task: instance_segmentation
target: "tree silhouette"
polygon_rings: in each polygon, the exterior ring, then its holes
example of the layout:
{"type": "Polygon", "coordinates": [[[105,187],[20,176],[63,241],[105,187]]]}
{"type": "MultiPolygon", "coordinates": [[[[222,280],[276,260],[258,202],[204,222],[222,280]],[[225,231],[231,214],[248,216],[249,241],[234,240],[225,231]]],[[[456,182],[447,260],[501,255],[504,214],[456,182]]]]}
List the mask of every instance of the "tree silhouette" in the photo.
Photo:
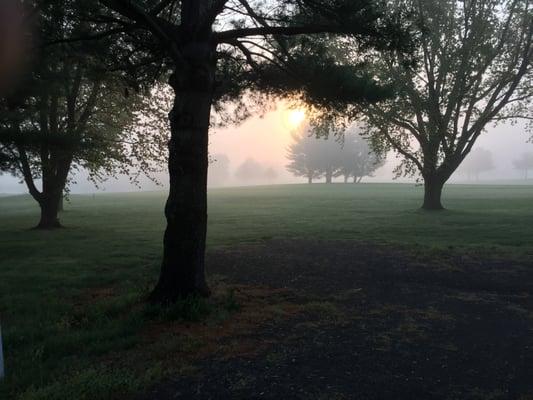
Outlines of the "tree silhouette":
{"type": "Polygon", "coordinates": [[[515,169],[521,170],[524,171],[524,179],[528,180],[528,173],[531,168],[533,168],[533,153],[524,153],[521,157],[513,161],[513,165],[515,169]]]}
{"type": "Polygon", "coordinates": [[[354,183],[360,183],[364,177],[371,176],[374,172],[385,164],[386,159],[377,155],[371,148],[367,140],[361,136],[357,130],[353,129],[344,134],[344,141],[341,153],[338,158],[338,165],[335,177],[343,176],[346,183],[351,177],[354,183]]]}
{"type": "Polygon", "coordinates": [[[251,89],[267,90],[272,86],[275,93],[303,93],[311,83],[320,81],[319,77],[326,76],[324,63],[304,64],[295,61],[287,49],[287,38],[300,35],[313,35],[325,33],[349,35],[365,46],[393,47],[399,48],[405,45],[406,32],[396,24],[390,24],[373,1],[365,0],[302,0],[264,1],[229,0],[99,0],[113,13],[106,19],[107,24],[93,30],[88,37],[122,32],[120,40],[137,51],[131,54],[137,59],[150,60],[162,70],[170,73],[169,83],[175,93],[174,106],[169,116],[171,134],[169,153],[170,192],[165,209],[167,226],[164,238],[164,251],[160,278],[150,297],[152,301],[166,303],[191,294],[208,295],[209,290],[205,280],[204,261],[207,214],[206,194],[208,157],[208,133],[212,109],[221,110],[224,102],[233,99],[241,99],[242,93],[251,89]]]}
{"type": "MultiPolygon", "coordinates": [[[[386,2],[391,8],[399,10],[412,10],[412,17],[418,27],[415,55],[420,61],[414,64],[396,52],[373,53],[375,61],[372,65],[381,82],[389,83],[397,89],[395,97],[376,104],[342,107],[336,98],[325,114],[334,117],[334,110],[344,115],[352,113],[358,118],[363,114],[368,136],[372,139],[373,147],[381,154],[393,148],[404,160],[396,170],[397,175],[422,175],[425,189],[423,208],[429,210],[443,209],[441,198],[444,185],[466,157],[488,124],[504,121],[514,121],[521,118],[533,119],[530,103],[533,96],[531,77],[533,73],[533,48],[532,43],[533,23],[530,0],[488,0],[470,1],[448,0],[399,0],[386,2]]],[[[355,66],[363,60],[345,51],[355,66]]],[[[336,51],[343,50],[340,44],[336,51]]]]}
{"type": "Polygon", "coordinates": [[[290,162],[286,167],[289,172],[296,176],[307,178],[309,184],[313,183],[313,180],[321,178],[323,174],[319,161],[320,143],[315,136],[310,136],[308,130],[302,130],[301,132],[292,134],[293,142],[289,147],[287,157],[290,162]]]}
{"type": "Polygon", "coordinates": [[[311,184],[315,178],[326,177],[326,183],[331,183],[334,177],[343,176],[346,183],[352,177],[354,183],[359,183],[366,176],[371,176],[373,172],[384,164],[383,160],[371,151],[369,144],[355,129],[351,129],[344,133],[342,142],[338,141],[331,134],[326,137],[317,137],[309,126],[293,136],[293,142],[289,147],[287,157],[290,162],[286,169],[296,176],[306,177],[311,184]]]}
{"type": "Polygon", "coordinates": [[[264,178],[265,174],[265,170],[264,166],[255,160],[251,158],[247,158],[236,170],[235,175],[238,179],[244,182],[256,182],[264,178]]]}
{"type": "MultiPolygon", "coordinates": [[[[18,85],[7,92],[0,101],[0,170],[22,178],[32,196],[40,205],[41,215],[37,228],[48,229],[61,227],[57,212],[62,208],[63,193],[68,190],[69,174],[73,169],[86,169],[94,181],[101,181],[106,175],[129,174],[133,167],[148,174],[157,169],[157,162],[163,163],[165,159],[164,137],[159,130],[148,132],[144,128],[149,120],[151,127],[162,121],[163,112],[147,98],[135,93],[125,97],[124,90],[126,83],[119,74],[103,67],[106,58],[122,53],[109,39],[98,43],[58,43],[57,39],[65,39],[83,30],[83,24],[78,21],[71,21],[70,16],[82,7],[78,1],[43,3],[34,17],[39,30],[33,35],[41,41],[35,44],[31,56],[33,67],[21,80],[18,85]],[[147,113],[150,109],[160,114],[147,113]],[[36,179],[42,180],[41,189],[36,179]],[[144,110],[143,118],[138,114],[144,110]]],[[[132,179],[136,181],[136,175],[131,175],[132,179]]]]}

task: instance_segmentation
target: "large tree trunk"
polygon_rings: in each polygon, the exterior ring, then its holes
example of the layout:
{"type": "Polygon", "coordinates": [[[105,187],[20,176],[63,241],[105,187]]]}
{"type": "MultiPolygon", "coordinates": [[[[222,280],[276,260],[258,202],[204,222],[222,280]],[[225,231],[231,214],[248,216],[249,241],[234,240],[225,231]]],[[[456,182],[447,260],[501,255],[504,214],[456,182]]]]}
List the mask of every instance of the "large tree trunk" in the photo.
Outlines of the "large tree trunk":
{"type": "Polygon", "coordinates": [[[426,210],[443,210],[444,208],[442,205],[441,200],[442,192],[445,181],[438,176],[430,175],[426,175],[424,178],[424,202],[422,208],[426,210]]]}
{"type": "Polygon", "coordinates": [[[53,192],[44,194],[43,198],[39,202],[40,209],[41,211],[40,220],[35,229],[53,229],[60,228],[61,226],[58,216],[59,208],[59,200],[62,196],[60,191],[59,193],[53,192]]]}
{"type": "Polygon", "coordinates": [[[159,280],[150,297],[151,301],[166,304],[191,295],[209,296],[210,292],[205,279],[205,269],[204,265],[207,223],[207,181],[208,159],[208,132],[213,95],[215,70],[214,51],[209,44],[197,44],[190,48],[191,66],[174,72],[169,82],[175,93],[174,106],[169,115],[171,130],[171,138],[169,144],[169,167],[170,185],[169,194],[165,208],[167,226],[164,237],[164,253],[159,280]]]}
{"type": "Polygon", "coordinates": [[[308,177],[308,184],[312,184],[313,180],[312,176],[310,174],[308,177]]]}
{"type": "MultiPolygon", "coordinates": [[[[43,188],[42,193],[33,197],[38,201],[41,212],[40,220],[35,229],[54,229],[62,227],[58,215],[59,211],[62,211],[63,193],[70,168],[72,160],[71,155],[58,155],[55,153],[53,158],[55,159],[53,168],[50,168],[48,165],[43,168],[43,188]]],[[[47,164],[51,161],[45,161],[47,164]]]]}

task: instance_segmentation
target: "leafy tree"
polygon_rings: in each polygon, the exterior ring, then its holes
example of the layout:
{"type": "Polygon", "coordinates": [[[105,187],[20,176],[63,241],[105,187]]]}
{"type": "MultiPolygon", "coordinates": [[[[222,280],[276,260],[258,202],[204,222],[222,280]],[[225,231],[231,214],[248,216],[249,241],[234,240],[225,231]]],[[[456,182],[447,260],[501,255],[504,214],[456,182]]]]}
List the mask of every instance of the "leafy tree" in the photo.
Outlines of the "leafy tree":
{"type": "Polygon", "coordinates": [[[307,178],[309,184],[313,183],[313,180],[321,178],[323,174],[319,160],[319,156],[320,148],[318,139],[314,135],[310,135],[308,131],[305,129],[300,132],[292,134],[293,142],[289,147],[287,157],[290,162],[286,167],[289,172],[296,176],[307,178]]]}
{"type": "Polygon", "coordinates": [[[247,158],[235,171],[235,176],[240,180],[244,182],[256,182],[263,179],[265,176],[265,167],[255,160],[251,158],[247,158]]]}
{"type": "Polygon", "coordinates": [[[525,118],[532,119],[531,113],[533,58],[532,36],[533,22],[530,0],[486,0],[470,1],[448,0],[396,0],[387,2],[393,8],[412,10],[412,18],[419,25],[416,55],[420,61],[414,65],[401,54],[390,52],[375,54],[375,68],[381,81],[393,83],[397,89],[395,98],[365,107],[360,105],[347,107],[354,113],[363,113],[368,127],[366,134],[370,136],[374,148],[383,153],[393,148],[404,160],[396,171],[398,175],[422,175],[425,188],[423,208],[429,210],[442,209],[441,197],[444,184],[467,156],[488,124],[525,118]]]}
{"type": "Polygon", "coordinates": [[[106,18],[107,25],[93,30],[91,37],[108,34],[121,30],[124,42],[132,43],[137,51],[136,58],[153,59],[153,63],[171,74],[169,82],[175,95],[173,108],[169,116],[171,131],[169,150],[170,191],[165,210],[167,225],[164,240],[164,252],[160,278],[150,300],[166,303],[191,294],[209,295],[209,291],[205,279],[204,264],[207,212],[206,192],[208,157],[208,132],[212,109],[223,111],[223,104],[232,99],[241,99],[245,91],[277,86],[279,92],[301,92],[324,71],[324,65],[293,62],[291,54],[285,51],[287,37],[326,33],[349,35],[368,46],[399,47],[406,35],[404,31],[388,21],[370,0],[282,0],[269,2],[238,0],[99,0],[114,13],[106,18]],[[294,74],[294,67],[306,66],[294,74]]]}
{"type": "Polygon", "coordinates": [[[343,146],[338,159],[338,167],[335,176],[343,176],[345,184],[351,178],[353,178],[353,183],[360,183],[364,177],[371,176],[378,169],[384,165],[386,159],[373,152],[367,140],[361,136],[357,130],[353,130],[344,134],[343,146]]]}
{"type": "Polygon", "coordinates": [[[319,149],[321,150],[316,153],[317,157],[317,162],[320,170],[325,178],[325,183],[329,184],[333,183],[333,179],[337,174],[342,158],[342,148],[340,143],[333,137],[319,137],[316,139],[319,143],[319,149]]]}
{"type": "Polygon", "coordinates": [[[294,142],[289,147],[287,156],[290,162],[286,168],[296,176],[306,177],[311,184],[315,178],[316,179],[324,177],[326,183],[331,184],[334,177],[337,171],[339,161],[340,143],[333,139],[329,141],[329,137],[318,137],[315,133],[313,128],[309,125],[304,127],[301,133],[293,135],[294,142]]]}
{"type": "Polygon", "coordinates": [[[364,176],[369,176],[385,162],[371,150],[367,141],[354,129],[344,132],[342,143],[334,139],[332,134],[327,137],[316,137],[314,128],[308,126],[301,133],[293,135],[294,142],[290,145],[287,157],[290,162],[286,169],[296,176],[306,177],[311,184],[315,178],[326,177],[326,183],[331,183],[334,177],[343,176],[346,183],[352,177],[355,183],[359,183],[364,176]]]}
{"type": "Polygon", "coordinates": [[[265,171],[264,173],[264,177],[268,183],[272,183],[273,182],[278,178],[278,174],[276,170],[272,167],[268,167],[265,171]]]}
{"type": "Polygon", "coordinates": [[[93,181],[101,181],[106,174],[129,173],[133,166],[147,173],[155,168],[153,161],[164,159],[163,142],[158,131],[155,139],[142,130],[141,117],[137,114],[141,109],[148,110],[152,104],[147,98],[142,102],[139,96],[124,97],[124,83],[119,75],[106,70],[103,57],[110,57],[116,51],[111,41],[90,45],[55,43],[57,39],[64,39],[77,34],[82,25],[69,19],[69,14],[84,7],[80,3],[72,1],[42,3],[36,16],[40,43],[35,45],[32,70],[16,88],[10,91],[0,101],[0,170],[11,173],[22,178],[33,198],[40,204],[41,216],[37,228],[49,229],[60,227],[58,212],[62,205],[63,191],[68,190],[69,172],[81,168],[88,170],[93,181]],[[138,123],[133,127],[128,125],[132,120],[138,123]],[[37,179],[43,183],[39,191],[37,179]]]}
{"type": "Polygon", "coordinates": [[[531,153],[524,153],[521,157],[513,161],[514,168],[520,170],[524,171],[524,179],[528,180],[528,173],[531,168],[533,168],[533,154],[531,153]]]}
{"type": "Polygon", "coordinates": [[[495,168],[492,153],[488,150],[481,148],[476,148],[466,157],[462,164],[460,169],[468,175],[469,179],[474,176],[477,181],[479,178],[479,174],[483,172],[489,171],[495,168]]]}

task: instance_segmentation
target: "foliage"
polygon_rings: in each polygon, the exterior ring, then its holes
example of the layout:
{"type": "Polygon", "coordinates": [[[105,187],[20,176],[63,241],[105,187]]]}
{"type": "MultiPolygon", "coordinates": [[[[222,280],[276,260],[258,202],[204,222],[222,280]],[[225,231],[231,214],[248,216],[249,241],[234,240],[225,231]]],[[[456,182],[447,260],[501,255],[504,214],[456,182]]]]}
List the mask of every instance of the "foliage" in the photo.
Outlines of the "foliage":
{"type": "Polygon", "coordinates": [[[270,181],[276,178],[277,174],[275,170],[271,167],[266,166],[259,162],[251,158],[247,158],[243,163],[239,165],[235,172],[235,177],[245,182],[252,182],[256,183],[259,182],[270,181]]]}
{"type": "Polygon", "coordinates": [[[145,72],[146,65],[165,76],[181,69],[186,61],[183,52],[186,43],[170,45],[177,31],[191,29],[194,24],[198,25],[193,35],[210,37],[216,48],[216,89],[214,93],[212,125],[224,125],[238,123],[255,113],[264,111],[269,105],[271,96],[290,97],[317,103],[335,88],[336,97],[340,95],[337,88],[341,87],[351,101],[376,100],[391,94],[389,87],[381,87],[368,72],[365,62],[355,66],[336,62],[342,53],[329,47],[335,37],[344,36],[343,49],[349,44],[360,50],[373,48],[387,50],[396,49],[407,57],[412,45],[409,22],[403,13],[391,14],[384,3],[367,0],[303,1],[285,0],[266,3],[262,0],[140,1],[131,4],[120,0],[101,0],[103,14],[112,14],[95,25],[96,19],[89,17],[94,35],[113,35],[123,47],[135,49],[134,56],[138,63],[122,63],[131,66],[126,75],[135,75],[135,71],[145,72]],[[149,10],[153,12],[148,21],[144,16],[149,10]]]}
{"type": "Polygon", "coordinates": [[[309,182],[322,177],[323,172],[319,163],[320,153],[319,139],[311,135],[304,130],[302,132],[293,134],[293,142],[288,149],[287,157],[290,162],[286,167],[289,172],[296,176],[306,177],[309,182]]]}
{"type": "Polygon", "coordinates": [[[352,130],[345,133],[343,137],[343,146],[340,164],[335,176],[343,176],[346,180],[353,178],[355,183],[359,183],[364,177],[371,176],[374,172],[385,164],[386,158],[373,152],[369,145],[368,141],[363,138],[359,130],[352,128],[352,130]]]}
{"type": "Polygon", "coordinates": [[[524,171],[526,180],[528,177],[528,171],[533,168],[533,154],[531,153],[524,153],[521,157],[513,161],[513,165],[515,169],[521,170],[524,171]]]}
{"type": "Polygon", "coordinates": [[[371,176],[373,172],[383,165],[385,160],[373,153],[365,139],[361,137],[359,131],[354,127],[343,134],[342,141],[336,140],[333,136],[324,138],[314,136],[315,129],[309,126],[298,133],[293,134],[293,143],[289,146],[287,157],[290,162],[287,166],[287,170],[297,176],[307,177],[309,184],[315,179],[325,176],[328,183],[334,177],[344,176],[345,182],[352,177],[355,183],[360,182],[363,177],[371,176]]]}

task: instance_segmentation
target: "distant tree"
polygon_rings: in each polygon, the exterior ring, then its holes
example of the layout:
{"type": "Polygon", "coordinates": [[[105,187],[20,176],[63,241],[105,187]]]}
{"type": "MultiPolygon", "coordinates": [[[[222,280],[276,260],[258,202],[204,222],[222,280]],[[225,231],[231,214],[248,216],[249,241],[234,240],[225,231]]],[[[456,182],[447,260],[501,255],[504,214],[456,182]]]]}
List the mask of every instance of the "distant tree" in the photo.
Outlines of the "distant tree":
{"type": "Polygon", "coordinates": [[[297,176],[307,177],[309,184],[316,178],[325,177],[327,183],[332,183],[333,178],[343,176],[346,183],[352,177],[355,183],[360,182],[364,176],[369,176],[385,162],[371,150],[367,141],[354,130],[345,132],[342,143],[335,139],[332,135],[316,137],[314,128],[306,126],[301,133],[293,136],[294,142],[290,145],[287,157],[290,162],[287,166],[287,170],[297,176]]]}
{"type": "Polygon", "coordinates": [[[325,179],[325,183],[329,184],[333,183],[333,178],[336,176],[341,165],[342,155],[342,144],[332,135],[325,137],[320,137],[316,139],[319,144],[319,150],[316,154],[317,158],[317,162],[320,170],[325,179]]]}
{"type": "Polygon", "coordinates": [[[528,180],[528,174],[529,170],[533,168],[533,153],[524,153],[520,158],[513,161],[513,165],[515,169],[524,171],[524,179],[528,180]]]}
{"type": "Polygon", "coordinates": [[[466,173],[470,180],[473,176],[477,181],[479,178],[479,174],[494,169],[494,164],[492,152],[488,150],[481,148],[476,148],[466,157],[462,164],[460,169],[466,173]]]}
{"type": "Polygon", "coordinates": [[[274,168],[270,167],[268,167],[264,172],[264,178],[270,183],[271,183],[278,178],[278,174],[277,172],[274,168]]]}
{"type": "Polygon", "coordinates": [[[211,157],[210,162],[208,173],[208,181],[209,185],[216,186],[222,185],[227,182],[230,177],[230,173],[229,169],[230,165],[230,161],[228,157],[224,154],[216,154],[211,157]]]}
{"type": "Polygon", "coordinates": [[[302,127],[301,132],[293,135],[294,142],[289,146],[289,150],[287,156],[290,162],[286,168],[296,176],[306,177],[311,184],[314,179],[324,177],[326,183],[330,184],[337,171],[339,160],[340,143],[333,138],[325,136],[317,136],[313,127],[309,124],[302,127]]]}
{"type": "Polygon", "coordinates": [[[265,176],[265,170],[264,166],[252,158],[248,158],[236,169],[235,176],[240,180],[244,182],[249,182],[262,180],[265,176]]]}
{"type": "Polygon", "coordinates": [[[360,135],[358,131],[352,129],[344,134],[344,140],[342,149],[338,158],[338,165],[335,177],[343,176],[346,184],[351,177],[354,183],[360,183],[364,177],[371,176],[378,169],[383,166],[385,162],[385,158],[380,156],[373,152],[367,140],[360,135]]]}
{"type": "Polygon", "coordinates": [[[287,156],[289,163],[286,167],[287,170],[296,176],[307,178],[309,184],[313,183],[313,180],[321,178],[323,174],[318,161],[318,153],[320,150],[320,143],[315,136],[310,134],[308,130],[304,129],[297,133],[293,134],[293,143],[289,146],[287,156]]]}
{"type": "MultiPolygon", "coordinates": [[[[396,97],[367,106],[363,104],[349,105],[346,110],[333,95],[332,104],[324,114],[333,120],[337,113],[342,117],[349,113],[358,119],[363,115],[373,147],[382,154],[393,148],[404,160],[396,170],[397,175],[422,175],[425,189],[423,207],[426,211],[443,209],[441,201],[443,186],[469,153],[488,124],[504,121],[514,121],[521,118],[533,119],[531,104],[533,96],[533,48],[532,44],[533,20],[530,0],[483,0],[473,1],[451,0],[391,0],[386,2],[392,10],[412,10],[412,19],[418,27],[416,57],[420,61],[414,63],[398,52],[371,52],[365,60],[374,59],[372,65],[381,83],[389,83],[396,88],[396,97]]],[[[347,48],[346,55],[356,65],[363,60],[356,52],[354,57],[347,48]]]]}

